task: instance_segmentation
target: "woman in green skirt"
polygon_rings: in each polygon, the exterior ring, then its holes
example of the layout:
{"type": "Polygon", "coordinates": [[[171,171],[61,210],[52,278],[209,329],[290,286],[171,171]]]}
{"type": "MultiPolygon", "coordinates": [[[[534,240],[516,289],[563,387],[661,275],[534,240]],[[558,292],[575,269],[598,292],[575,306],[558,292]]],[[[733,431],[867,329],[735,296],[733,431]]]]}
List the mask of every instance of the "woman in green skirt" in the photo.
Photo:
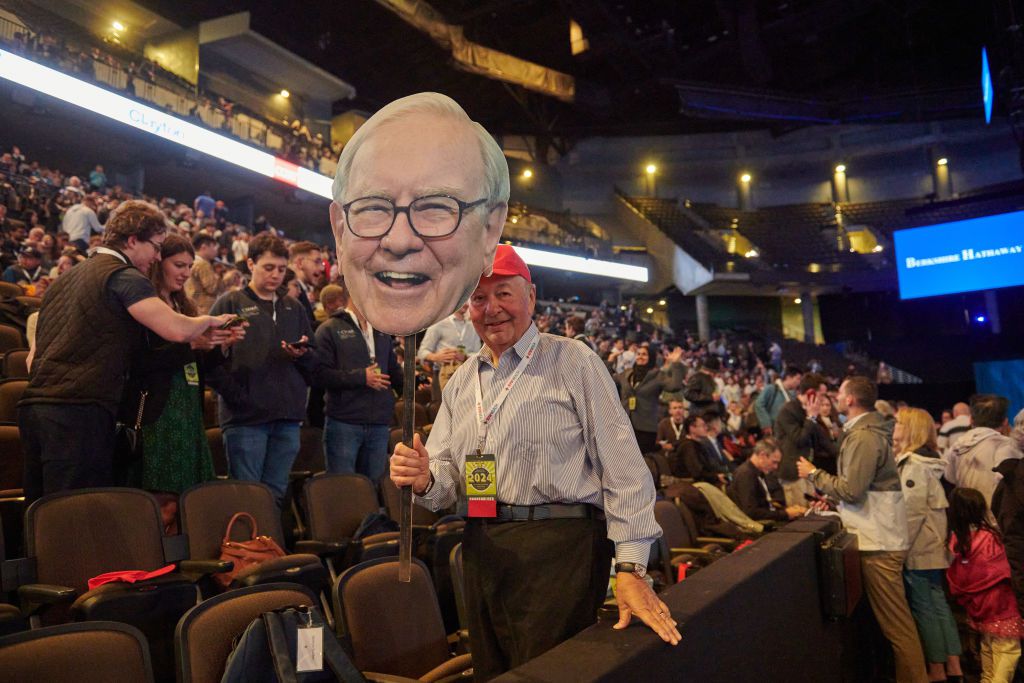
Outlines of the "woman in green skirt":
{"type": "MultiPolygon", "coordinates": [[[[208,334],[189,344],[168,342],[152,333],[148,333],[147,348],[132,364],[132,374],[122,407],[121,423],[131,428],[138,422],[141,426],[135,449],[125,449],[126,469],[125,484],[153,492],[160,502],[165,529],[168,533],[176,532],[177,501],[180,494],[191,486],[214,478],[212,459],[203,423],[203,376],[212,363],[223,362],[225,356],[219,348],[235,343],[244,336],[243,325],[226,330],[211,330],[208,334]]],[[[195,255],[191,242],[181,235],[169,234],[163,242],[160,261],[154,265],[150,275],[160,297],[177,312],[191,316],[197,315],[194,303],[185,295],[184,286],[190,275],[195,255]]]]}

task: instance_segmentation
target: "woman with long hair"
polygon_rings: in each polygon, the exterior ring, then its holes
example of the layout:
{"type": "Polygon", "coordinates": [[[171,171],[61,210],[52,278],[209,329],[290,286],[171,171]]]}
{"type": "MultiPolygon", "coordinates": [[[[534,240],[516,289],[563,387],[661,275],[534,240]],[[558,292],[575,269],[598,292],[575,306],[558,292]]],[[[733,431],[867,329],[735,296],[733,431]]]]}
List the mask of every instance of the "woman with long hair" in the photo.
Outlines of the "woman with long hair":
{"type": "MultiPolygon", "coordinates": [[[[196,353],[211,350],[221,344],[232,344],[244,336],[242,326],[227,330],[217,330],[189,344],[170,343],[152,334],[148,335],[148,349],[133,363],[129,389],[122,405],[122,422],[131,428],[141,414],[141,458],[136,452],[126,471],[127,484],[153,492],[161,504],[165,527],[169,531],[174,531],[178,496],[189,487],[214,478],[212,459],[203,424],[203,376],[208,365],[224,359],[222,353],[196,353]]],[[[184,286],[189,277],[195,255],[191,242],[183,236],[169,233],[163,243],[160,260],[152,266],[150,276],[160,297],[176,311],[188,316],[197,316],[195,305],[185,294],[184,286]]]]}
{"type": "Polygon", "coordinates": [[[929,681],[946,681],[948,676],[962,676],[959,657],[962,651],[956,624],[946,599],[943,583],[943,573],[949,565],[949,557],[946,549],[948,504],[941,481],[945,466],[937,451],[934,421],[926,411],[915,408],[906,408],[897,413],[894,437],[896,458],[907,514],[910,548],[907,554],[903,574],[908,602],[917,627],[927,664],[929,681]]]}
{"type": "Polygon", "coordinates": [[[662,417],[660,399],[662,392],[676,392],[683,386],[684,372],[681,361],[683,351],[680,346],[666,356],[664,365],[660,370],[653,362],[649,347],[641,345],[636,351],[634,366],[616,377],[620,392],[620,398],[632,424],[639,447],[642,453],[657,451],[657,426],[662,417]]]}
{"type": "Polygon", "coordinates": [[[1024,626],[1010,581],[1010,569],[1000,532],[992,524],[988,507],[982,492],[968,488],[955,488],[949,497],[949,548],[953,553],[953,559],[947,571],[950,592],[967,611],[969,625],[981,635],[980,652],[984,683],[1011,683],[1021,652],[1020,640],[1024,633],[1024,626]]]}

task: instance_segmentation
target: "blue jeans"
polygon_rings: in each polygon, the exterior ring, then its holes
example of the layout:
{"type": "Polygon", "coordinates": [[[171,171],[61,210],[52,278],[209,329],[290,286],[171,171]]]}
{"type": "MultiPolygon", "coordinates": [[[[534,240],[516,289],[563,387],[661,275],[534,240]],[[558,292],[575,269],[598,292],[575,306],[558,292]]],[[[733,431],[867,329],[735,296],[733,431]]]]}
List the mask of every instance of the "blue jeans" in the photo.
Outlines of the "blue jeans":
{"type": "Polygon", "coordinates": [[[255,425],[233,426],[223,429],[223,439],[231,477],[238,480],[262,482],[271,488],[279,505],[285,496],[292,465],[297,456],[300,445],[300,422],[279,420],[255,425]]]}
{"type": "Polygon", "coordinates": [[[324,434],[324,446],[328,473],[349,473],[356,472],[367,476],[375,483],[384,475],[387,469],[390,428],[386,425],[367,425],[346,423],[327,417],[325,421],[324,434]]]}
{"type": "Polygon", "coordinates": [[[904,569],[903,574],[907,600],[912,614],[917,626],[926,661],[933,663],[944,663],[949,656],[959,656],[962,650],[956,623],[946,599],[943,584],[944,571],[940,569],[928,570],[914,570],[904,569]]]}

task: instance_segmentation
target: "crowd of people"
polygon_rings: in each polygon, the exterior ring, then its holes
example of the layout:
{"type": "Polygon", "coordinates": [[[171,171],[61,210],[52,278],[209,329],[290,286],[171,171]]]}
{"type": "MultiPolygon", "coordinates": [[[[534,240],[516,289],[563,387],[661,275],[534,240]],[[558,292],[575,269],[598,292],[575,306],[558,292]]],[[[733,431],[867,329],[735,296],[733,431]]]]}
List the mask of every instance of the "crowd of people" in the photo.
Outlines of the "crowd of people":
{"type": "MultiPolygon", "coordinates": [[[[145,101],[135,83],[160,84],[192,103],[188,112],[180,111],[198,125],[217,128],[222,134],[233,135],[232,117],[242,113],[263,123],[262,139],[247,135],[243,140],[258,143],[269,148],[266,132],[271,130],[281,141],[281,147],[271,151],[296,164],[332,176],[342,147],[338,144],[333,145],[320,133],[312,133],[304,121],[298,118],[279,120],[269,119],[222,96],[211,93],[197,93],[196,86],[144,56],[133,53],[118,45],[107,44],[102,47],[68,39],[51,33],[27,29],[13,31],[10,40],[0,40],[3,46],[15,53],[84,79],[96,81],[96,64],[124,73],[122,94],[145,101]]],[[[158,101],[148,103],[160,107],[158,101]]]]}
{"type": "MultiPolygon", "coordinates": [[[[56,491],[117,483],[151,490],[160,498],[168,531],[174,530],[177,496],[191,485],[214,478],[211,455],[203,424],[203,394],[208,386],[218,395],[220,426],[232,478],[265,482],[282,501],[304,421],[322,424],[326,467],[330,472],[359,472],[376,481],[388,473],[388,436],[403,385],[404,342],[374,329],[350,295],[330,249],[312,242],[291,242],[267,224],[247,229],[230,222],[230,208],[206,191],[189,203],[132,195],[110,184],[101,165],[80,178],[43,167],[14,147],[0,157],[5,196],[0,208],[4,279],[45,300],[45,312],[30,335],[32,376],[18,418],[27,463],[25,489],[28,500],[56,491]]],[[[643,320],[638,304],[536,302],[535,291],[510,309],[522,336],[504,348],[522,356],[535,331],[565,339],[547,350],[587,369],[587,392],[612,388],[640,453],[666,460],[671,478],[721,489],[749,519],[779,524],[807,514],[834,511],[858,538],[867,598],[896,655],[897,680],[956,680],[963,648],[943,582],[981,636],[980,663],[991,680],[1009,680],[1020,654],[1024,576],[1024,410],[1010,425],[1006,398],[979,395],[936,417],[902,402],[878,401],[876,385],[852,368],[843,376],[825,373],[821,363],[787,366],[779,343],[720,331],[705,341],[643,320]]],[[[481,281],[476,299],[428,328],[417,348],[418,386],[431,388],[433,402],[468,393],[444,388],[460,377],[455,371],[488,344],[470,309],[510,308],[500,289],[530,276],[526,266],[500,250],[509,267],[481,281]]],[[[427,497],[435,471],[423,487],[425,448],[408,478],[427,497]]],[[[651,617],[652,627],[669,642],[679,638],[674,626],[651,617]]],[[[439,417],[440,430],[451,430],[450,417],[439,417]]]]}

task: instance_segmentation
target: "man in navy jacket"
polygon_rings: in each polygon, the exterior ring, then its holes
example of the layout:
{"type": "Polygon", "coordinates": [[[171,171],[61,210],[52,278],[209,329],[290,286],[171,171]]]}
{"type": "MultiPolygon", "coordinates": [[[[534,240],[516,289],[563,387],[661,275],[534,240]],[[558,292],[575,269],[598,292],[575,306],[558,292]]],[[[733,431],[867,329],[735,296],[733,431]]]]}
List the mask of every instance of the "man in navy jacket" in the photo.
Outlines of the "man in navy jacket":
{"type": "Polygon", "coordinates": [[[396,399],[391,387],[402,393],[403,375],[395,356],[392,337],[374,329],[351,301],[345,305],[348,298],[340,287],[331,284],[323,290],[321,299],[330,317],[316,330],[315,342],[318,367],[315,378],[316,387],[326,389],[324,444],[328,471],[334,473],[359,472],[375,482],[387,471],[389,430],[396,399]]]}

